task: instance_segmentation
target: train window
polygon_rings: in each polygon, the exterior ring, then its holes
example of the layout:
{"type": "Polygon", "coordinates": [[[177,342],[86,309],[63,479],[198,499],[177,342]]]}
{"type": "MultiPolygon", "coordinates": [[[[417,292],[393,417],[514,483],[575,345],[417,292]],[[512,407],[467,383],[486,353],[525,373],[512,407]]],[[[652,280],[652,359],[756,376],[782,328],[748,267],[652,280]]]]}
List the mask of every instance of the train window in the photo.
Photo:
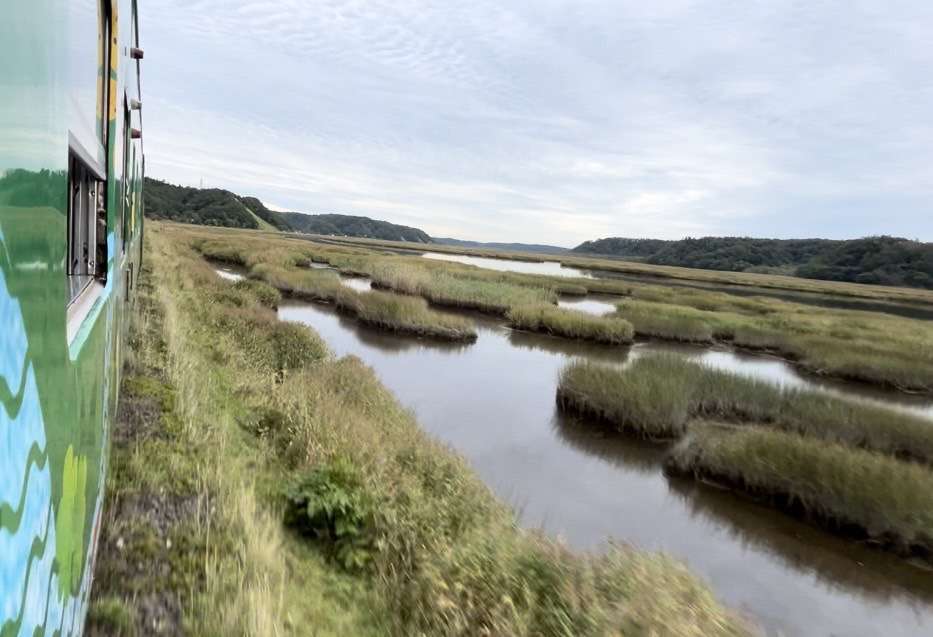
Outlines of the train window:
{"type": "Polygon", "coordinates": [[[90,110],[80,104],[69,126],[68,141],[68,188],[65,278],[66,283],[67,332],[69,343],[78,332],[104,289],[108,272],[108,225],[107,212],[110,135],[109,128],[113,113],[112,104],[111,64],[115,49],[110,2],[105,0],[97,3],[97,21],[93,17],[92,2],[70,3],[75,5],[75,23],[87,27],[97,25],[97,48],[93,48],[93,35],[85,28],[72,34],[74,50],[74,69],[97,66],[96,85],[92,84],[94,76],[77,72],[70,74],[72,95],[88,95],[87,107],[94,103],[90,101],[96,87],[96,137],[90,110]]]}
{"type": "Polygon", "coordinates": [[[68,244],[67,263],[67,272],[69,287],[69,306],[96,279],[105,281],[107,269],[107,246],[106,183],[104,179],[90,168],[88,163],[81,158],[79,153],[73,150],[69,158],[68,244]]]}
{"type": "Polygon", "coordinates": [[[125,98],[124,97],[123,155],[122,178],[121,188],[122,190],[121,205],[122,227],[122,250],[125,254],[127,243],[131,229],[129,223],[131,201],[130,196],[131,190],[130,175],[131,163],[130,165],[131,139],[132,130],[131,127],[131,112],[125,98]]]}
{"type": "Polygon", "coordinates": [[[98,58],[99,68],[97,92],[98,98],[98,115],[97,119],[98,129],[98,136],[102,145],[106,148],[108,144],[109,131],[111,54],[112,50],[111,41],[111,11],[109,2],[99,2],[99,19],[98,58]]]}

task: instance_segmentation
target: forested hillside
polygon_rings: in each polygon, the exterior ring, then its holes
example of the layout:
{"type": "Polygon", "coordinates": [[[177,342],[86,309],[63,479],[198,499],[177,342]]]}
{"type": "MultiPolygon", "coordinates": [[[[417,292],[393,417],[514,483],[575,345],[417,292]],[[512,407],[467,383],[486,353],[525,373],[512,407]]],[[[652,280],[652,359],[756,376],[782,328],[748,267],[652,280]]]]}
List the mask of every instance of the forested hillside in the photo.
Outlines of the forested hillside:
{"type": "Polygon", "coordinates": [[[158,180],[146,178],[144,188],[145,215],[154,218],[204,225],[249,228],[255,229],[260,227],[260,220],[238,196],[228,191],[219,189],[205,189],[177,186],[158,180]]]}
{"type": "Polygon", "coordinates": [[[146,215],[152,218],[204,225],[300,232],[304,233],[371,238],[426,243],[431,242],[431,238],[419,229],[359,216],[332,214],[306,214],[294,212],[279,212],[268,209],[258,198],[238,195],[229,191],[220,189],[203,189],[173,185],[156,179],[146,178],[144,191],[146,215]]]}
{"type": "Polygon", "coordinates": [[[574,252],[627,258],[653,264],[717,270],[777,273],[816,279],[890,285],[902,285],[933,289],[933,244],[886,236],[843,241],[816,239],[786,240],[727,237],[688,238],[678,241],[614,238],[586,242],[575,248],[574,252]]]}
{"type": "Polygon", "coordinates": [[[296,231],[313,234],[360,237],[388,240],[424,243],[431,243],[430,235],[419,229],[395,224],[366,217],[335,214],[307,214],[290,212],[282,214],[289,225],[296,231]]]}

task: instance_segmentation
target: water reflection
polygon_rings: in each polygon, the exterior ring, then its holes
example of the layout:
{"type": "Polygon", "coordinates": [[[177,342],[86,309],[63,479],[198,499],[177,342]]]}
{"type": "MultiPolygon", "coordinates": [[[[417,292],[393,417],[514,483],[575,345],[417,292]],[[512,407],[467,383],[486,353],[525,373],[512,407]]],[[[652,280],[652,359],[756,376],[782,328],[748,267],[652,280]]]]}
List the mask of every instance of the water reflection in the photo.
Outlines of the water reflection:
{"type": "Polygon", "coordinates": [[[240,273],[229,267],[220,267],[215,269],[216,274],[222,278],[226,280],[235,282],[245,279],[244,274],[240,273]]]}
{"type": "Polygon", "coordinates": [[[870,385],[820,377],[802,372],[790,363],[783,359],[721,348],[713,348],[683,344],[656,342],[643,342],[633,346],[631,356],[632,360],[650,353],[666,352],[674,353],[714,368],[752,377],[790,388],[815,390],[838,397],[885,407],[927,418],[933,419],[933,402],[929,397],[890,391],[870,385]]]}
{"type": "Polygon", "coordinates": [[[596,278],[593,274],[587,271],[569,267],[564,267],[558,262],[553,261],[537,262],[530,262],[504,259],[500,259],[434,252],[425,252],[421,256],[431,259],[467,264],[491,270],[522,273],[547,275],[570,278],[596,278]]]}
{"type": "Polygon", "coordinates": [[[370,279],[364,277],[360,277],[345,275],[340,275],[340,281],[341,285],[360,292],[370,292],[372,289],[372,283],[370,279]]]}
{"type": "MultiPolygon", "coordinates": [[[[453,346],[391,336],[363,328],[322,306],[283,306],[282,319],[303,321],[316,329],[338,355],[354,354],[370,365],[399,400],[414,411],[424,429],[463,454],[494,492],[517,509],[525,526],[539,527],[581,549],[599,549],[611,538],[648,549],[660,549],[688,562],[692,570],[708,581],[723,601],[755,617],[773,635],[886,635],[902,637],[933,632],[933,575],[892,556],[831,537],[797,521],[727,494],[668,479],[662,470],[664,448],[609,435],[593,423],[564,417],[557,412],[554,398],[559,370],[570,358],[600,356],[624,365],[627,348],[606,348],[511,331],[492,320],[477,320],[479,339],[471,346],[453,346]]],[[[648,346],[639,344],[628,356],[641,356],[648,346]]]]}
{"type": "Polygon", "coordinates": [[[737,502],[741,496],[690,480],[669,478],[672,492],[683,500],[694,516],[705,518],[723,526],[738,542],[755,545],[785,562],[788,566],[808,574],[826,587],[842,591],[857,592],[868,602],[879,599],[888,602],[899,600],[908,605],[916,605],[918,611],[923,612],[924,606],[933,603],[933,589],[929,585],[930,574],[922,569],[910,567],[898,560],[891,560],[885,553],[823,533],[814,527],[802,526],[775,510],[744,500],[737,502]]]}
{"type": "Polygon", "coordinates": [[[543,336],[543,335],[515,330],[509,330],[507,334],[509,342],[513,347],[559,355],[566,357],[582,357],[607,363],[622,365],[629,359],[631,348],[625,347],[613,347],[587,342],[577,342],[563,338],[543,336]]]}
{"type": "Polygon", "coordinates": [[[558,305],[563,308],[581,311],[598,316],[609,314],[615,312],[616,308],[615,303],[608,299],[602,300],[591,295],[589,297],[583,298],[560,298],[558,305]]]}
{"type": "Polygon", "coordinates": [[[572,416],[556,412],[551,422],[553,433],[565,444],[579,451],[598,458],[615,466],[638,470],[644,473],[656,474],[661,469],[669,445],[633,438],[622,437],[610,430],[572,416]]]}

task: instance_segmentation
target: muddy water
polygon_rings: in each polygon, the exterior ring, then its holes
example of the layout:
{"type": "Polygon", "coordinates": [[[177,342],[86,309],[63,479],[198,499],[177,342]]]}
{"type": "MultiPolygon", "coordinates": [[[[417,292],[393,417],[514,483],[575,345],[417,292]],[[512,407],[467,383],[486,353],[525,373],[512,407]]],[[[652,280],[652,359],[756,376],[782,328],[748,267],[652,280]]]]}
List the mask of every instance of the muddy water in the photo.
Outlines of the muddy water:
{"type": "MultiPolygon", "coordinates": [[[[478,318],[480,337],[474,345],[441,345],[390,336],[361,327],[325,306],[298,304],[281,307],[280,318],[312,325],[338,355],[354,354],[369,364],[403,404],[413,409],[424,428],[463,454],[498,495],[515,506],[525,525],[541,528],[581,549],[598,549],[611,537],[643,548],[663,550],[686,561],[695,573],[707,580],[726,603],[753,617],[771,635],[907,636],[933,634],[933,575],[884,553],[835,538],[774,511],[710,487],[667,478],[662,471],[664,448],[604,435],[598,427],[559,414],[553,405],[558,371],[570,357],[590,357],[620,365],[657,347],[643,343],[627,351],[509,331],[496,322],[478,318]]],[[[792,383],[808,382],[776,366],[782,362],[741,357],[730,353],[686,348],[665,348],[723,366],[792,383]]],[[[904,407],[929,412],[929,405],[915,404],[904,407]]],[[[840,384],[830,390],[850,393],[853,388],[840,384]]]]}

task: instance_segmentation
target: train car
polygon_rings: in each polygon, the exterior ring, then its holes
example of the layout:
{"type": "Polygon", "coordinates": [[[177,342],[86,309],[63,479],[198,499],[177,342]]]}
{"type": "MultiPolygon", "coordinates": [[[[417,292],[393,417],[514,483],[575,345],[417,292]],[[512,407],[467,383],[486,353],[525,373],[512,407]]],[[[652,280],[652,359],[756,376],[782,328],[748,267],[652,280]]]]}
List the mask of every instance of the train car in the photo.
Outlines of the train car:
{"type": "Polygon", "coordinates": [[[0,635],[73,635],[82,633],[86,615],[105,490],[111,422],[115,416],[125,336],[142,255],[143,221],[141,192],[144,171],[140,72],[141,58],[136,0],[33,0],[5,3],[0,21],[0,358],[0,635]]]}

